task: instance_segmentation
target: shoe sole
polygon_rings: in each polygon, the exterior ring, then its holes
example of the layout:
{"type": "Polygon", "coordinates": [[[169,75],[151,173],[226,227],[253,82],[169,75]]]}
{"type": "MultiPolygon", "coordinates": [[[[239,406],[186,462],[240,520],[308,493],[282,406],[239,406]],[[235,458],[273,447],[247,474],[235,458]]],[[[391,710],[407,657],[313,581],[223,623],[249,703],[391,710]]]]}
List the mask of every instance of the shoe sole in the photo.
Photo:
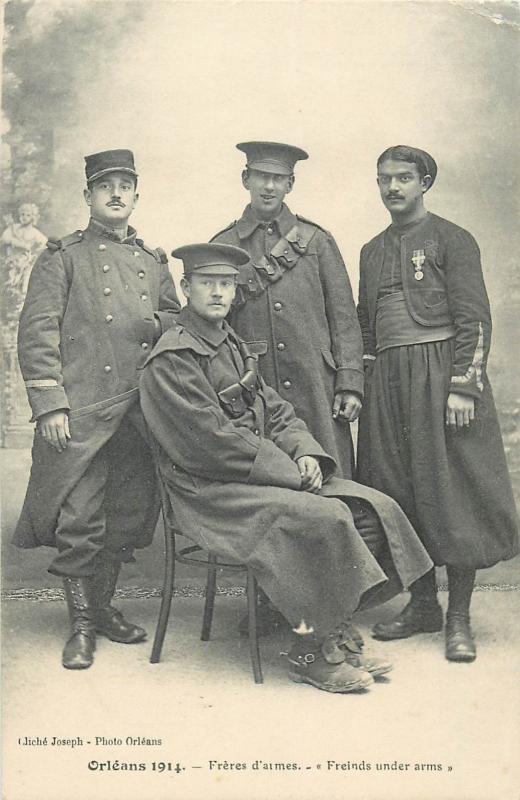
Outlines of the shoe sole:
{"type": "Polygon", "coordinates": [[[137,638],[130,639],[126,639],[113,636],[101,629],[96,629],[96,634],[103,636],[116,643],[133,644],[139,643],[145,641],[147,637],[146,633],[137,638]]]}
{"type": "Polygon", "coordinates": [[[404,632],[401,634],[391,635],[375,630],[372,631],[372,638],[383,641],[388,641],[409,638],[412,636],[425,633],[429,633],[440,632],[443,628],[443,622],[439,624],[425,626],[411,632],[404,632]]]}
{"type": "Polygon", "coordinates": [[[333,693],[348,693],[360,691],[367,689],[373,682],[372,678],[369,682],[367,679],[360,680],[354,684],[350,685],[348,688],[344,687],[339,687],[332,685],[326,685],[314,680],[308,676],[304,676],[293,672],[289,672],[288,677],[295,683],[309,684],[319,689],[333,693]]]}
{"type": "Polygon", "coordinates": [[[80,670],[89,668],[94,662],[92,661],[91,663],[85,664],[74,665],[70,664],[66,664],[62,662],[62,666],[66,669],[73,670],[80,670]]]}
{"type": "Polygon", "coordinates": [[[389,665],[385,666],[382,666],[373,670],[369,670],[369,674],[375,679],[383,676],[387,674],[393,670],[393,665],[389,665]]]}

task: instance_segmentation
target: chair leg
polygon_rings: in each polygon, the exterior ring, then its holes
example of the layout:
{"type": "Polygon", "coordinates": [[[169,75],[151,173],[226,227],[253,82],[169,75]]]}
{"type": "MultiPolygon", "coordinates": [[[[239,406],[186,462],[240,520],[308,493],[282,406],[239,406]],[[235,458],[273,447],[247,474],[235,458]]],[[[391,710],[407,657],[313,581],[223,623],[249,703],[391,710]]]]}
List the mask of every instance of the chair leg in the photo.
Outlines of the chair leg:
{"type": "Polygon", "coordinates": [[[217,570],[215,566],[217,562],[217,558],[213,553],[208,553],[208,566],[206,588],[206,594],[203,617],[203,622],[201,636],[201,641],[208,641],[210,637],[213,615],[216,590],[216,584],[217,570]]]}
{"type": "Polygon", "coordinates": [[[247,586],[246,590],[247,598],[250,653],[255,684],[263,684],[263,679],[258,641],[257,618],[258,594],[257,582],[252,572],[248,568],[247,573],[247,586]]]}
{"type": "Polygon", "coordinates": [[[165,572],[160,610],[150,660],[151,664],[160,662],[161,653],[169,618],[174,588],[175,568],[175,545],[174,541],[175,533],[169,527],[165,514],[164,517],[166,551],[165,556],[165,572]]]}

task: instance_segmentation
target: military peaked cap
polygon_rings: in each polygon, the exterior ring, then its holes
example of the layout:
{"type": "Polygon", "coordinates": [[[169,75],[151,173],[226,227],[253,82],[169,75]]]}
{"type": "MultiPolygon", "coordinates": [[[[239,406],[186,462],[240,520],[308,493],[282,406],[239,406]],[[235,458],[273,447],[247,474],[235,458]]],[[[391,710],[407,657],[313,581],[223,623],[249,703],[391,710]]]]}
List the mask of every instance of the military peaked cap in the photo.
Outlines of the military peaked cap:
{"type": "Polygon", "coordinates": [[[216,243],[205,243],[201,244],[193,244],[177,248],[171,252],[173,257],[183,260],[185,275],[196,273],[204,274],[236,275],[239,271],[238,267],[242,266],[249,262],[250,256],[245,250],[234,246],[216,243]]]}
{"type": "Polygon", "coordinates": [[[135,169],[134,158],[132,151],[124,149],[115,149],[101,152],[85,156],[85,168],[86,178],[88,183],[108,173],[117,171],[127,173],[137,178],[138,174],[135,169]]]}
{"type": "Polygon", "coordinates": [[[253,141],[236,144],[237,149],[245,153],[247,157],[247,166],[258,171],[289,175],[293,173],[295,163],[299,160],[304,160],[309,158],[308,154],[303,150],[297,147],[290,145],[281,143],[258,141],[253,141]]]}

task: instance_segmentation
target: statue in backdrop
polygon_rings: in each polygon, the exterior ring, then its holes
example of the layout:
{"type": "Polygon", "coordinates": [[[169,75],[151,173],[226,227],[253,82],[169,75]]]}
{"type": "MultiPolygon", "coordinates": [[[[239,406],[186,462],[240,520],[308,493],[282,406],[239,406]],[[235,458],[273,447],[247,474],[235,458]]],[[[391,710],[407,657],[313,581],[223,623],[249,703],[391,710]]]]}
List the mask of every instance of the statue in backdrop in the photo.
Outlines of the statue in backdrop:
{"type": "Polygon", "coordinates": [[[38,229],[39,207],[29,202],[20,204],[16,222],[12,214],[5,214],[3,219],[5,227],[0,239],[3,286],[2,309],[2,332],[4,368],[1,391],[3,424],[2,429],[2,446],[29,446],[32,436],[32,427],[29,423],[31,412],[27,402],[23,380],[19,369],[16,351],[16,345],[19,316],[23,305],[32,268],[38,256],[45,247],[47,237],[38,229]]]}
{"type": "Polygon", "coordinates": [[[18,222],[10,221],[1,236],[2,248],[5,252],[4,267],[5,271],[6,317],[10,318],[14,316],[18,317],[24,300],[31,271],[37,257],[45,247],[47,237],[38,229],[39,211],[38,206],[33,203],[23,203],[18,210],[18,222]]]}

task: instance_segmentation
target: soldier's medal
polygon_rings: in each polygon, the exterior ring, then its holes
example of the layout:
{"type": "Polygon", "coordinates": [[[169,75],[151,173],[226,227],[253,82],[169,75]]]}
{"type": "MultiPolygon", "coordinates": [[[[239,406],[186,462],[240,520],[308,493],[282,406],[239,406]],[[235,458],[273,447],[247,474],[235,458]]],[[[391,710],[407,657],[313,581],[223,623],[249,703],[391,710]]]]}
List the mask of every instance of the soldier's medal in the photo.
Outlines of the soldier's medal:
{"type": "Polygon", "coordinates": [[[424,265],[426,256],[425,257],[425,252],[423,249],[413,250],[412,262],[414,266],[415,273],[414,274],[414,278],[418,281],[422,280],[424,276],[424,272],[421,270],[424,265]]]}

